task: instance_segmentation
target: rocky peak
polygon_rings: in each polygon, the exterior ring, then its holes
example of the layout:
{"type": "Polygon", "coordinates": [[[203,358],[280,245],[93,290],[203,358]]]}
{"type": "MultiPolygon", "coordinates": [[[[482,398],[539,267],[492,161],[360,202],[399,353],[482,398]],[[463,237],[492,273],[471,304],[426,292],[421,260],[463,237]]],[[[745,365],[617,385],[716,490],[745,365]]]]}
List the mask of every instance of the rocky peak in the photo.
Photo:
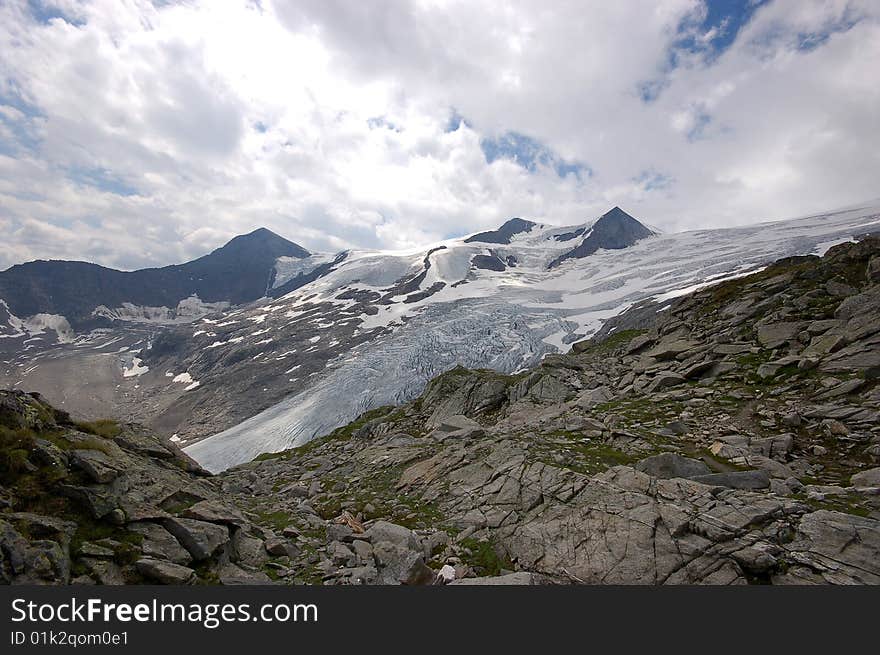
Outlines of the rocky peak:
{"type": "Polygon", "coordinates": [[[484,243],[509,244],[514,235],[530,231],[536,224],[536,223],[516,217],[507,221],[500,227],[496,230],[479,233],[465,239],[465,243],[479,242],[484,243]]]}
{"type": "Polygon", "coordinates": [[[253,255],[276,258],[284,256],[299,258],[307,258],[311,253],[297,244],[278,235],[265,227],[261,227],[247,234],[236,236],[224,245],[211,253],[206,257],[234,256],[238,257],[253,255]]]}
{"type": "Polygon", "coordinates": [[[555,259],[548,267],[553,268],[569,259],[583,258],[593,254],[600,249],[621,249],[631,246],[640,240],[656,234],[646,227],[636,219],[616,206],[598,219],[578,246],[555,259]]]}

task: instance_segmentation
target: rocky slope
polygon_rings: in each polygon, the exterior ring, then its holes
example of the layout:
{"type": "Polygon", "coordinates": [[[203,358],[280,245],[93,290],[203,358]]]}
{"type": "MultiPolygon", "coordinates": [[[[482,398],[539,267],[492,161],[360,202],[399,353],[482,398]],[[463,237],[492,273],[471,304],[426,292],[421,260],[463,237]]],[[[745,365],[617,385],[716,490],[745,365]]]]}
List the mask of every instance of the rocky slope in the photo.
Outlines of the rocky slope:
{"type": "Polygon", "coordinates": [[[268,582],[261,568],[269,557],[261,531],[221,501],[220,485],[179,450],[131,426],[122,427],[113,422],[79,423],[34,396],[18,392],[0,392],[0,584],[106,584],[219,582],[228,584],[268,582]]]}
{"type": "Polygon", "coordinates": [[[649,312],[635,307],[642,330],[616,329],[607,338],[578,342],[568,355],[547,355],[539,367],[514,375],[458,368],[433,379],[419,399],[404,405],[373,410],[327,437],[208,477],[184,455],[128,426],[119,432],[104,425],[77,425],[35,398],[14,392],[2,395],[4,509],[0,515],[0,572],[11,582],[238,582],[242,580],[324,584],[536,584],[545,583],[628,584],[880,584],[880,237],[832,247],[824,257],[785,258],[758,273],[711,286],[649,312]]]}
{"type": "Polygon", "coordinates": [[[835,247],[825,256],[785,259],[760,273],[711,287],[673,303],[646,332],[620,332],[605,340],[578,343],[570,356],[549,355],[539,368],[514,376],[458,368],[432,381],[422,398],[402,407],[377,410],[326,439],[228,471],[220,477],[228,494],[248,513],[297,537],[304,554],[278,573],[284,581],[300,577],[340,584],[388,582],[387,555],[360,532],[374,520],[391,521],[415,529],[417,537],[400,546],[437,571],[446,565],[463,581],[513,583],[543,582],[681,584],[801,583],[872,584],[880,583],[880,353],[880,238],[835,247]]]}

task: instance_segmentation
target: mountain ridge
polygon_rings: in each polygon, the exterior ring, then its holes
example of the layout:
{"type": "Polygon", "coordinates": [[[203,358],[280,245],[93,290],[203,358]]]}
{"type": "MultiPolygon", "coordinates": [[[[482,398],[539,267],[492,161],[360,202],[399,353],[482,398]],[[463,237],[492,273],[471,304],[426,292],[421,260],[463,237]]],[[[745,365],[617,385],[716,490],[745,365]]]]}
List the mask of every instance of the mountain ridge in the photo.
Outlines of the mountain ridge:
{"type": "Polygon", "coordinates": [[[276,260],[282,256],[304,258],[310,254],[306,249],[264,228],[260,228],[248,234],[236,236],[224,245],[205,255],[185,263],[127,271],[123,271],[88,262],[61,260],[39,260],[15,265],[0,273],[0,296],[6,303],[11,313],[22,318],[42,314],[62,315],[75,327],[84,327],[95,323],[93,312],[98,307],[115,308],[127,303],[139,306],[175,308],[182,300],[195,296],[203,303],[221,303],[238,304],[262,297],[271,285],[276,260]]]}

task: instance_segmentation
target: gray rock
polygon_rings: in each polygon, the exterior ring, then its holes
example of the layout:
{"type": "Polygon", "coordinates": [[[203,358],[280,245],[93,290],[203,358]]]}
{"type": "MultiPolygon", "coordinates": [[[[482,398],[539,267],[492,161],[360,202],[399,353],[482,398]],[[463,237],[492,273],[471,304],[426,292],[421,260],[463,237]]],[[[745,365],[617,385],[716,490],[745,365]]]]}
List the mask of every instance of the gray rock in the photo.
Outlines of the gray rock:
{"type": "Polygon", "coordinates": [[[79,549],[79,555],[85,557],[90,557],[98,559],[113,559],[115,555],[114,551],[112,549],[90,542],[83,542],[79,549]]]}
{"type": "Polygon", "coordinates": [[[192,562],[192,557],[187,550],[182,547],[172,534],[156,523],[146,522],[138,522],[127,525],[130,531],[143,535],[143,539],[141,543],[141,549],[144,555],[151,558],[170,561],[176,564],[187,565],[192,562]]]}
{"type": "Polygon", "coordinates": [[[355,557],[355,553],[347,546],[341,542],[337,541],[332,541],[327,547],[327,554],[336,564],[343,564],[354,563],[355,557]]]}
{"type": "Polygon", "coordinates": [[[381,542],[391,543],[391,544],[414,551],[421,551],[420,541],[413,531],[405,527],[382,520],[373,524],[363,536],[372,543],[374,547],[381,542]]]}
{"type": "Polygon", "coordinates": [[[606,402],[614,396],[605,386],[601,386],[594,389],[587,390],[580,393],[577,397],[575,401],[578,406],[585,409],[589,409],[598,405],[606,402]]]}
{"type": "Polygon", "coordinates": [[[224,526],[192,519],[169,517],[161,521],[164,528],[173,535],[197,562],[208,559],[223,549],[230,541],[229,530],[224,526]]]}
{"type": "Polygon", "coordinates": [[[699,378],[710,371],[718,363],[717,360],[705,360],[691,365],[684,371],[683,376],[687,379],[694,379],[699,378]]]}
{"type": "Polygon", "coordinates": [[[91,578],[98,584],[108,586],[120,586],[129,583],[121,568],[115,562],[102,559],[90,558],[80,558],[79,563],[83,565],[88,572],[91,578]]]}
{"type": "Polygon", "coordinates": [[[261,571],[254,571],[246,570],[232,563],[225,563],[217,572],[220,584],[227,586],[254,585],[268,585],[273,584],[271,578],[265,573],[261,571]]]}
{"type": "Polygon", "coordinates": [[[804,324],[799,322],[778,322],[759,326],[757,330],[757,340],[766,348],[771,349],[776,348],[790,341],[796,341],[798,335],[804,327],[804,324]]]}
{"type": "Polygon", "coordinates": [[[674,339],[665,339],[647,352],[647,355],[658,360],[665,360],[674,359],[683,353],[690,351],[699,346],[698,342],[684,339],[672,338],[674,339]]]}
{"type": "Polygon", "coordinates": [[[646,473],[654,477],[666,479],[671,478],[689,478],[695,476],[711,474],[711,471],[707,465],[701,461],[684,457],[673,453],[663,453],[638,461],[635,466],[636,470],[646,473]]]}
{"type": "Polygon", "coordinates": [[[804,357],[823,356],[837,351],[846,345],[846,340],[842,335],[832,334],[827,334],[814,337],[802,354],[804,357]]]}
{"type": "Polygon", "coordinates": [[[774,583],[785,584],[815,582],[838,584],[880,584],[880,521],[832,511],[822,510],[805,515],[798,526],[794,539],[784,546],[792,560],[803,567],[792,567],[785,573],[774,579],[774,583]]]}
{"type": "Polygon", "coordinates": [[[135,567],[139,573],[150,579],[162,584],[171,585],[181,585],[188,584],[194,581],[196,572],[192,569],[166,561],[149,558],[142,558],[135,563],[135,567]]]}
{"type": "Polygon", "coordinates": [[[694,476],[690,478],[693,481],[713,486],[721,486],[736,489],[764,489],[770,487],[770,477],[766,470],[752,470],[750,471],[740,471],[716,473],[694,476]]]}
{"type": "Polygon", "coordinates": [[[266,540],[264,546],[267,553],[274,556],[285,556],[293,558],[297,557],[300,553],[300,549],[289,541],[287,539],[275,537],[271,537],[266,540]]]}
{"type": "Polygon", "coordinates": [[[874,256],[869,261],[866,272],[866,276],[871,282],[875,283],[880,282],[880,256],[874,256]]]}
{"type": "Polygon", "coordinates": [[[446,417],[440,420],[436,426],[436,430],[440,432],[450,433],[465,430],[476,430],[482,428],[477,422],[463,415],[459,414],[446,417]]]}
{"type": "Polygon", "coordinates": [[[118,475],[119,471],[117,467],[119,464],[118,460],[114,460],[106,454],[98,450],[87,450],[77,449],[70,452],[70,463],[72,467],[82,470],[96,483],[105,484],[112,482],[118,475]]]}
{"type": "Polygon", "coordinates": [[[857,487],[880,487],[880,467],[877,467],[860,472],[856,474],[852,475],[850,479],[852,486],[857,487]]]}
{"type": "Polygon", "coordinates": [[[683,376],[677,373],[667,371],[660,373],[654,378],[649,386],[649,391],[655,391],[684,383],[686,380],[683,376]]]}
{"type": "Polygon", "coordinates": [[[216,523],[239,527],[245,526],[247,522],[240,512],[217,501],[208,500],[204,500],[194,504],[180,513],[181,517],[194,519],[211,523],[216,523]]]}
{"type": "Polygon", "coordinates": [[[374,544],[374,553],[379,571],[378,583],[385,585],[428,585],[433,583],[436,575],[424,562],[422,553],[405,548],[389,542],[379,542],[374,544]]]}
{"type": "Polygon", "coordinates": [[[510,586],[537,585],[548,584],[549,582],[546,577],[539,574],[528,572],[514,572],[506,575],[458,579],[448,583],[451,585],[474,586],[510,586]]]}
{"type": "Polygon", "coordinates": [[[68,464],[68,454],[63,451],[51,442],[45,439],[39,438],[35,440],[34,447],[31,453],[31,459],[42,465],[51,467],[59,471],[66,471],[68,464]]]}

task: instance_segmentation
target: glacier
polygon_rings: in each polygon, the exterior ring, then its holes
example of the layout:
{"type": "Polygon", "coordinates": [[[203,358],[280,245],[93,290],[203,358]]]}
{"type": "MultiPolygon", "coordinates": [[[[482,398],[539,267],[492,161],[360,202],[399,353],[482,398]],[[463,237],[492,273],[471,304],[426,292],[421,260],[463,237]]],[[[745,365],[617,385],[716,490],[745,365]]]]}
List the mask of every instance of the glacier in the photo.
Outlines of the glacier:
{"type": "MultiPolygon", "coordinates": [[[[571,343],[597,333],[604,322],[640,302],[652,299],[660,303],[710,283],[749,273],[783,257],[823,252],[831,246],[880,229],[880,205],[872,204],[798,219],[727,228],[654,235],[620,250],[600,250],[583,259],[569,259],[551,269],[548,265],[573,245],[567,239],[572,232],[589,233],[590,225],[561,227],[537,225],[502,244],[453,239],[409,252],[353,251],[327,274],[267,305],[230,312],[236,320],[270,317],[260,332],[289,329],[289,323],[307,318],[315,329],[355,325],[354,334],[361,336],[351,348],[339,346],[323,371],[311,372],[299,391],[239,424],[190,445],[184,450],[208,470],[217,472],[267,453],[301,445],[349,422],[370,408],[404,402],[419,395],[429,379],[458,365],[510,373],[532,366],[548,353],[567,351],[571,343]],[[501,271],[474,267],[474,257],[483,254],[507,263],[501,271]]],[[[276,363],[294,372],[299,354],[293,347],[276,363]]],[[[237,347],[252,346],[246,339],[237,347]]],[[[208,330],[201,338],[213,338],[208,330]]]]}

